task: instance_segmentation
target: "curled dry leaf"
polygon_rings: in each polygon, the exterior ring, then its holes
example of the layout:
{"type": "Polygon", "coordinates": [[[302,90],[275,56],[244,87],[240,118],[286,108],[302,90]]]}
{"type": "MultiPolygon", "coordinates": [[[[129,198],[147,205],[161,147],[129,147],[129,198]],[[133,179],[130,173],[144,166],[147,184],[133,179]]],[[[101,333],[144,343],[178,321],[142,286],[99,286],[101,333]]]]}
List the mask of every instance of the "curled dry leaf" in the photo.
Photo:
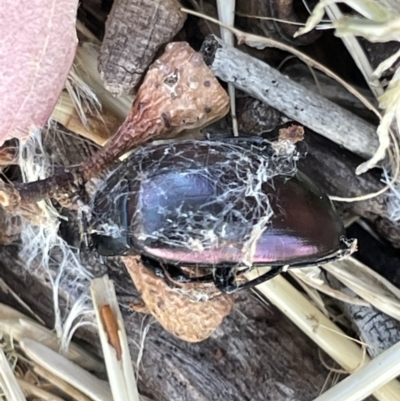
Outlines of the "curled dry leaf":
{"type": "Polygon", "coordinates": [[[198,342],[207,339],[230,312],[234,303],[234,297],[224,294],[217,294],[213,284],[206,285],[197,283],[181,284],[179,288],[171,288],[161,279],[155,276],[140,263],[140,257],[130,256],[122,258],[133,281],[147,307],[148,312],[152,314],[166,330],[185,341],[192,342],[198,342]],[[208,300],[202,301],[197,301],[192,297],[203,298],[208,298],[208,300]],[[189,296],[182,294],[187,292],[189,296]]]}
{"type": "Polygon", "coordinates": [[[17,1],[9,0],[1,0],[0,23],[1,30],[0,41],[0,63],[1,67],[0,80],[0,146],[5,140],[15,137],[24,139],[34,127],[42,127],[47,121],[51,114],[63,87],[74,58],[77,41],[75,26],[78,0],[21,0],[17,1]]]}

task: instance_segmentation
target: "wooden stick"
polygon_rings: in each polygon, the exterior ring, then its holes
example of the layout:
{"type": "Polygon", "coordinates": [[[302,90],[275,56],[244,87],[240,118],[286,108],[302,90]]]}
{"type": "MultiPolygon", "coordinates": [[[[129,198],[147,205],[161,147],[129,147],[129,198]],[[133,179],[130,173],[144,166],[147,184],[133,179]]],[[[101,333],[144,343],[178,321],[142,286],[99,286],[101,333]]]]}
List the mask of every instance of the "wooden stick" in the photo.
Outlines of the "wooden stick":
{"type": "Polygon", "coordinates": [[[376,127],[320,96],[297,84],[264,62],[248,55],[237,49],[226,44],[214,35],[210,35],[204,42],[201,49],[205,59],[206,63],[216,76],[226,82],[231,83],[237,88],[277,109],[289,117],[362,157],[368,159],[373,155],[379,144],[375,133],[376,127]]]}

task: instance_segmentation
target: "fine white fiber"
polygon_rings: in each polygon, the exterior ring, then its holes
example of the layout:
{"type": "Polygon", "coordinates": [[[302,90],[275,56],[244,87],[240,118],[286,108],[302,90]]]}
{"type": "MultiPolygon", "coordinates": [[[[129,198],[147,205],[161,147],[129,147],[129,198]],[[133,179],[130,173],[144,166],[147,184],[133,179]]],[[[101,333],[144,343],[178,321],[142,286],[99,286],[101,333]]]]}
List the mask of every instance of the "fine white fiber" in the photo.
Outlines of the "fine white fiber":
{"type": "Polygon", "coordinates": [[[393,222],[400,222],[400,184],[399,180],[392,182],[390,175],[386,169],[384,169],[383,172],[384,177],[383,180],[386,184],[390,186],[390,191],[387,192],[387,211],[389,219],[393,222]]]}
{"type": "MultiPolygon", "coordinates": [[[[61,348],[66,348],[71,338],[70,332],[75,332],[73,322],[78,320],[78,325],[82,325],[84,318],[90,310],[88,294],[91,275],[81,264],[78,250],[70,247],[59,235],[60,216],[50,201],[42,201],[38,203],[41,212],[40,224],[33,224],[21,215],[22,224],[21,239],[22,245],[19,256],[30,273],[49,281],[53,291],[53,298],[55,318],[54,327],[60,340],[61,348]],[[66,316],[63,316],[59,306],[60,294],[65,297],[69,310],[66,316]]],[[[53,167],[42,146],[42,136],[40,130],[36,130],[25,143],[20,143],[19,163],[24,181],[29,182],[44,178],[50,175],[53,167]]],[[[35,216],[36,223],[39,217],[35,216]]]]}

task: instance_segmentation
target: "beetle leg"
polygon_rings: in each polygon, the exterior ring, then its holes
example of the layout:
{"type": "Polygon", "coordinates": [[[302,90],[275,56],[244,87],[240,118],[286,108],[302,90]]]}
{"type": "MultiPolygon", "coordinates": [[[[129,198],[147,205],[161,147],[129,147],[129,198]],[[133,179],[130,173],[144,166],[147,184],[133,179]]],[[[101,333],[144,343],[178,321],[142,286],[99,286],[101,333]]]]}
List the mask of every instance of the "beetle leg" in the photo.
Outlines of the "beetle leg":
{"type": "Polygon", "coordinates": [[[188,283],[192,282],[192,278],[189,276],[178,266],[170,264],[168,264],[164,266],[164,270],[166,274],[166,275],[170,280],[175,281],[181,283],[188,283]]]}
{"type": "Polygon", "coordinates": [[[165,275],[165,279],[169,280],[170,282],[189,283],[208,283],[213,281],[213,275],[206,275],[202,276],[194,277],[189,276],[186,272],[176,265],[170,264],[164,264],[166,265],[161,264],[164,270],[165,275]]]}
{"type": "Polygon", "coordinates": [[[167,279],[165,275],[165,272],[160,262],[144,256],[142,256],[141,259],[142,264],[148,269],[156,276],[164,279],[165,280],[167,279]]]}
{"type": "Polygon", "coordinates": [[[258,277],[257,278],[242,284],[237,284],[234,277],[231,272],[230,275],[226,277],[228,281],[225,281],[223,286],[221,281],[215,283],[216,286],[222,291],[228,294],[231,294],[241,290],[251,288],[255,286],[271,279],[278,275],[284,271],[286,265],[279,266],[274,266],[267,272],[258,277]]]}
{"type": "Polygon", "coordinates": [[[172,282],[187,283],[208,283],[213,282],[213,276],[212,274],[196,277],[191,277],[184,272],[179,266],[173,265],[164,265],[164,271],[168,280],[169,278],[172,282]]]}
{"type": "Polygon", "coordinates": [[[242,286],[236,283],[236,277],[234,269],[230,266],[225,267],[219,266],[214,273],[214,283],[217,288],[222,292],[229,294],[237,291],[242,286]]]}
{"type": "Polygon", "coordinates": [[[213,281],[213,275],[208,275],[197,277],[190,277],[178,266],[170,264],[163,264],[153,259],[143,256],[142,257],[142,261],[143,265],[154,273],[158,277],[163,278],[168,285],[172,287],[174,286],[174,282],[183,283],[205,283],[213,281]]]}
{"type": "Polygon", "coordinates": [[[233,282],[234,278],[232,274],[232,269],[228,267],[220,267],[214,271],[214,281],[215,285],[220,291],[225,292],[226,292],[226,288],[230,286],[233,282]]]}

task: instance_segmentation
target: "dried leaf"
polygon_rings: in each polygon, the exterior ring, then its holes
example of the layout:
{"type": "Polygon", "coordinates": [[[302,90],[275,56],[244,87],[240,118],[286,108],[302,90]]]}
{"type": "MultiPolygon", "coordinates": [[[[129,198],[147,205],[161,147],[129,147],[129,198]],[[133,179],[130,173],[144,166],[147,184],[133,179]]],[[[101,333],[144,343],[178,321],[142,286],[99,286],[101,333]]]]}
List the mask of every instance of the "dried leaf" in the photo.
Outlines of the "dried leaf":
{"type": "Polygon", "coordinates": [[[181,339],[188,342],[199,342],[207,339],[222,322],[225,317],[230,313],[234,303],[234,297],[230,295],[220,294],[213,284],[187,283],[172,289],[165,281],[154,275],[141,263],[140,258],[133,256],[126,256],[122,259],[148,310],[166,330],[181,339]]]}
{"type": "Polygon", "coordinates": [[[2,29],[0,37],[0,63],[1,67],[0,80],[0,145],[12,137],[25,138],[33,128],[43,126],[50,116],[65,82],[74,58],[77,42],[75,27],[78,0],[2,0],[0,10],[0,25],[2,29]]]}

